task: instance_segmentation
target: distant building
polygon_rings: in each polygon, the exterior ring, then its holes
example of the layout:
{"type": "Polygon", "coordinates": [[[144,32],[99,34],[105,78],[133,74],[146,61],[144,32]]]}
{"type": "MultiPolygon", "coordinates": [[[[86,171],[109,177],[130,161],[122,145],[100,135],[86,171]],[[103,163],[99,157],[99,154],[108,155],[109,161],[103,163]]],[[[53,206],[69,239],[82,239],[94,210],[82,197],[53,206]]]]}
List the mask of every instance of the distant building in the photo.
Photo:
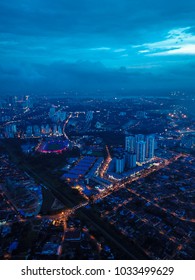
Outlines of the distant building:
{"type": "Polygon", "coordinates": [[[43,125],[41,125],[41,133],[44,134],[45,134],[45,126],[43,125]]]}
{"type": "Polygon", "coordinates": [[[97,121],[95,126],[97,129],[101,129],[103,125],[102,123],[98,122],[97,121]]]}
{"type": "Polygon", "coordinates": [[[58,130],[57,125],[54,125],[53,128],[53,133],[55,136],[58,132],[58,130]]]}
{"type": "Polygon", "coordinates": [[[147,118],[146,113],[145,111],[138,111],[136,112],[136,116],[138,119],[142,119],[147,118]]]}
{"type": "Polygon", "coordinates": [[[67,115],[65,111],[61,111],[59,115],[59,120],[62,122],[66,120],[66,115],[67,115]]]}
{"type": "Polygon", "coordinates": [[[181,141],[180,146],[188,149],[192,149],[195,150],[195,136],[193,135],[186,135],[182,137],[181,141]]]}
{"type": "Polygon", "coordinates": [[[59,120],[59,112],[56,113],[56,114],[51,117],[51,119],[53,123],[57,123],[59,120]]]}
{"type": "Polygon", "coordinates": [[[121,112],[120,111],[119,116],[126,116],[126,112],[121,112]]]}
{"type": "Polygon", "coordinates": [[[17,128],[15,124],[9,124],[5,126],[5,130],[6,138],[14,138],[16,133],[17,133],[17,128]]]}
{"type": "Polygon", "coordinates": [[[51,129],[48,123],[45,127],[45,131],[47,135],[48,134],[51,132],[51,129]]]}
{"type": "Polygon", "coordinates": [[[52,118],[55,114],[55,110],[56,112],[55,107],[51,107],[49,111],[49,117],[52,118]]]}
{"type": "Polygon", "coordinates": [[[125,156],[120,156],[116,158],[116,173],[120,173],[119,174],[124,172],[125,164],[125,156]]]}
{"type": "Polygon", "coordinates": [[[41,136],[41,131],[39,126],[38,125],[34,125],[33,128],[34,132],[34,136],[37,137],[41,136]]]}
{"type": "Polygon", "coordinates": [[[27,95],[23,97],[22,107],[25,109],[28,108],[33,108],[33,104],[32,99],[29,95],[27,95]]]}
{"type": "Polygon", "coordinates": [[[93,120],[93,111],[88,111],[86,114],[86,121],[89,122],[93,120]]]}
{"type": "Polygon", "coordinates": [[[62,129],[60,125],[58,125],[58,132],[59,136],[63,135],[62,129]]]}
{"type": "Polygon", "coordinates": [[[144,135],[142,134],[138,134],[136,135],[135,136],[136,142],[144,141],[145,139],[144,135]]]}
{"type": "Polygon", "coordinates": [[[28,137],[32,137],[33,133],[33,129],[32,126],[27,126],[26,131],[26,136],[28,137]]]}
{"type": "Polygon", "coordinates": [[[138,142],[137,143],[137,154],[136,152],[137,158],[137,162],[142,163],[145,161],[146,147],[146,142],[144,141],[140,141],[138,142]]]}

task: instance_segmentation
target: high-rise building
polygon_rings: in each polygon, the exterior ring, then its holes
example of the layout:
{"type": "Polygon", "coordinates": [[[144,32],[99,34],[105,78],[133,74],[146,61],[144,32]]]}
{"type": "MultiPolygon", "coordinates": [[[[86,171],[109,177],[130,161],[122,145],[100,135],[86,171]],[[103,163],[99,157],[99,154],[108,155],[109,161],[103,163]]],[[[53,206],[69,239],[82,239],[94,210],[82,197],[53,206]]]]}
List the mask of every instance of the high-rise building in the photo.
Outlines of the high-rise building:
{"type": "Polygon", "coordinates": [[[55,114],[55,107],[51,107],[49,111],[49,117],[52,118],[55,114]]]}
{"type": "Polygon", "coordinates": [[[56,135],[58,131],[57,125],[54,125],[53,128],[53,135],[56,135]]]}
{"type": "Polygon", "coordinates": [[[146,158],[148,159],[152,159],[154,156],[155,143],[155,139],[153,135],[149,135],[147,136],[146,137],[146,158]]]}
{"type": "Polygon", "coordinates": [[[45,131],[47,135],[48,134],[51,132],[51,129],[48,123],[45,127],[45,131]]]}
{"type": "Polygon", "coordinates": [[[66,117],[66,112],[65,111],[61,111],[60,114],[59,118],[61,122],[65,121],[66,117]]]}
{"type": "Polygon", "coordinates": [[[127,152],[126,155],[126,167],[129,169],[137,167],[136,166],[136,154],[134,153],[127,152]]]}
{"type": "Polygon", "coordinates": [[[88,111],[86,114],[86,121],[89,122],[93,120],[93,113],[95,112],[91,111],[88,111]]]}
{"type": "MultiPolygon", "coordinates": [[[[146,158],[148,160],[153,158],[154,157],[155,143],[156,143],[154,135],[148,135],[146,136],[142,134],[139,134],[135,135],[127,136],[125,139],[125,149],[128,153],[132,154],[136,154],[136,161],[140,163],[141,163],[145,162],[146,158]]],[[[134,160],[135,156],[130,155],[126,154],[126,165],[128,168],[132,168],[135,167],[135,163],[134,160]]]]}
{"type": "Polygon", "coordinates": [[[136,142],[144,141],[144,137],[145,138],[143,134],[138,134],[136,135],[135,136],[136,142]]]}
{"type": "Polygon", "coordinates": [[[34,134],[35,137],[40,137],[41,135],[40,127],[38,125],[35,125],[33,126],[34,134]]]}
{"type": "Polygon", "coordinates": [[[30,126],[27,126],[26,131],[26,136],[28,137],[32,137],[33,131],[33,130],[32,126],[28,125],[30,126]]]}
{"type": "Polygon", "coordinates": [[[137,157],[137,162],[142,163],[145,161],[146,146],[146,142],[144,141],[140,141],[138,142],[137,143],[137,149],[136,153],[137,157]]]}
{"type": "Polygon", "coordinates": [[[138,119],[142,119],[147,118],[146,113],[145,111],[138,111],[136,112],[136,116],[138,119]]]}
{"type": "Polygon", "coordinates": [[[133,136],[127,136],[125,139],[125,150],[128,152],[135,153],[136,149],[136,144],[135,137],[133,136]]]}
{"type": "Polygon", "coordinates": [[[45,126],[43,125],[41,125],[41,133],[44,134],[45,134],[45,126]]]}
{"type": "Polygon", "coordinates": [[[9,124],[5,126],[5,133],[7,138],[14,138],[16,133],[17,133],[17,128],[15,124],[9,124]]]}
{"type": "Polygon", "coordinates": [[[125,156],[120,156],[116,158],[116,173],[120,173],[119,174],[124,172],[125,164],[125,156]]]}
{"type": "Polygon", "coordinates": [[[51,117],[51,119],[53,123],[57,123],[59,120],[59,116],[58,112],[56,113],[55,114],[55,115],[51,117]]]}
{"type": "Polygon", "coordinates": [[[58,135],[61,136],[63,135],[62,129],[60,125],[58,125],[58,135]]]}
{"type": "Polygon", "coordinates": [[[27,95],[23,97],[22,107],[25,109],[28,108],[33,108],[33,104],[32,99],[29,95],[27,95]]]}

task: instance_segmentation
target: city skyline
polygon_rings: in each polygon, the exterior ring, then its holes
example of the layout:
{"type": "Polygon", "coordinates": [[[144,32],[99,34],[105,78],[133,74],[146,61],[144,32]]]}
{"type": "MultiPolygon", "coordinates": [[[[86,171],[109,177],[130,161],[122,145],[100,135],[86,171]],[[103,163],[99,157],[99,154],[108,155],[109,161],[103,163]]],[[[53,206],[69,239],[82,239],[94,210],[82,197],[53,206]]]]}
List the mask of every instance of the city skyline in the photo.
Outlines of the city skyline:
{"type": "MultiPolygon", "coordinates": [[[[194,226],[195,146],[195,0],[178,1],[134,0],[84,0],[80,1],[60,0],[0,0],[0,260],[100,260],[195,260],[194,226]]],[[[171,275],[176,267],[159,265],[133,266],[116,262],[115,275],[132,276],[171,275]]],[[[30,267],[21,270],[21,275],[31,274],[30,267]]],[[[81,274],[94,276],[97,271],[92,268],[89,274],[81,274]]],[[[111,275],[110,268],[106,275],[111,275]]]]}
{"type": "Polygon", "coordinates": [[[194,117],[191,110],[186,108],[182,96],[158,98],[146,97],[123,99],[112,98],[108,99],[60,97],[46,98],[33,96],[8,96],[0,98],[0,236],[1,240],[0,259],[55,259],[91,259],[96,260],[115,259],[194,259],[193,229],[195,220],[193,216],[195,132],[194,117]]]}

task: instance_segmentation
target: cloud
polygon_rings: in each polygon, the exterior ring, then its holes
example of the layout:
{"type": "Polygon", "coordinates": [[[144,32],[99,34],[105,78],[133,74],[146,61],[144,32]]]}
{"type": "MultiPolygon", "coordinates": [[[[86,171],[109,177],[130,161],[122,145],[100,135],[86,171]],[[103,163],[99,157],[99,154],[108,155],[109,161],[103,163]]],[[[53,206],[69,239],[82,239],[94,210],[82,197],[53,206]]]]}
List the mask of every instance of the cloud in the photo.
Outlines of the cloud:
{"type": "Polygon", "coordinates": [[[108,47],[98,47],[96,48],[91,48],[88,50],[97,51],[107,51],[112,49],[108,47]]]}
{"type": "Polygon", "coordinates": [[[118,48],[120,49],[115,49],[113,52],[117,53],[124,52],[127,50],[123,48],[118,48]]]}
{"type": "Polygon", "coordinates": [[[139,50],[139,53],[148,53],[150,51],[148,50],[139,50]]]}
{"type": "Polygon", "coordinates": [[[169,50],[162,52],[154,53],[150,55],[152,56],[160,56],[177,55],[195,55],[195,44],[191,44],[191,45],[180,46],[179,48],[169,50]]]}
{"type": "Polygon", "coordinates": [[[0,94],[4,94],[8,93],[15,94],[23,92],[33,93],[50,94],[59,93],[68,90],[75,90],[79,92],[90,93],[94,94],[99,90],[106,92],[108,91],[114,93],[121,90],[122,87],[128,92],[132,90],[136,93],[140,90],[154,90],[158,92],[160,90],[168,91],[177,88],[187,88],[193,86],[195,71],[194,64],[191,64],[184,68],[178,69],[176,68],[168,69],[164,72],[158,73],[153,73],[151,70],[154,65],[147,66],[143,64],[143,65],[132,66],[116,68],[116,69],[105,67],[101,62],[79,61],[73,63],[69,63],[62,61],[57,61],[51,64],[28,64],[8,65],[5,66],[0,63],[0,83],[1,85],[0,94]],[[182,79],[184,75],[186,78],[182,79]]]}
{"type": "Polygon", "coordinates": [[[185,55],[195,55],[195,34],[194,34],[189,31],[193,28],[191,27],[184,27],[186,28],[182,28],[174,29],[170,30],[164,40],[151,43],[145,43],[141,45],[133,46],[136,48],[140,48],[139,52],[137,53],[145,54],[149,56],[154,56],[185,55]]]}

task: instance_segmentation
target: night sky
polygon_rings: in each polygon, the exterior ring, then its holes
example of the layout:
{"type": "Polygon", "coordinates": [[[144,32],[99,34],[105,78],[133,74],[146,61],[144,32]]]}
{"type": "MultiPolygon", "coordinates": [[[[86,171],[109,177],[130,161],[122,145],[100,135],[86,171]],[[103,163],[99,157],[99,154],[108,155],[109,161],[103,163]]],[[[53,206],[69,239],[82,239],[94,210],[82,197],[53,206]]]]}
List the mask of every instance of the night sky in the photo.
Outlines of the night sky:
{"type": "Polygon", "coordinates": [[[117,91],[122,90],[136,93],[140,91],[158,94],[163,91],[168,92],[172,90],[185,90],[193,92],[195,80],[195,0],[182,1],[174,0],[88,0],[7,0],[0,0],[0,94],[15,93],[42,93],[47,94],[69,90],[78,90],[82,92],[117,91]]]}

